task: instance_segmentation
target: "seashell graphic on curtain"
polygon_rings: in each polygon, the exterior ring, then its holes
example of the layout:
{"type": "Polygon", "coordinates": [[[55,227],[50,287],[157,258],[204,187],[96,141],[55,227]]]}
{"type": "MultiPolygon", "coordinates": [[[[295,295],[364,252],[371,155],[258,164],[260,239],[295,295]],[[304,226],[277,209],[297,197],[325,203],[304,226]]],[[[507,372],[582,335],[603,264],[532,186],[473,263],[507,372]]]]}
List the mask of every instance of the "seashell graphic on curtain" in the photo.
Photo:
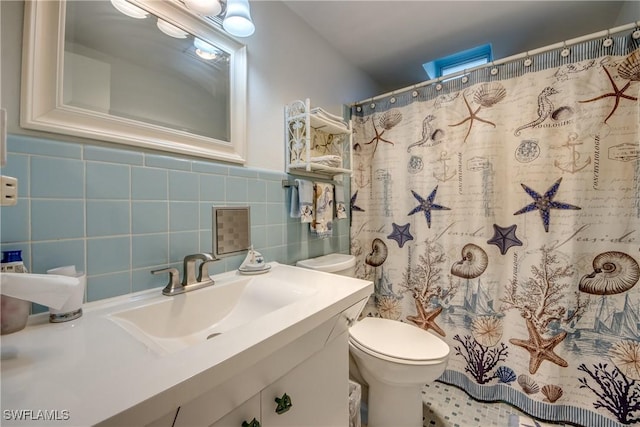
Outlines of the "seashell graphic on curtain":
{"type": "Polygon", "coordinates": [[[367,256],[365,260],[366,264],[375,267],[381,266],[385,261],[387,257],[388,252],[386,244],[381,239],[377,238],[372,241],[371,248],[371,252],[367,256]]]}
{"type": "Polygon", "coordinates": [[[551,403],[554,403],[563,396],[563,391],[561,387],[553,384],[549,384],[541,387],[541,392],[546,398],[545,400],[551,403]]]}
{"type": "Polygon", "coordinates": [[[510,384],[511,382],[516,381],[517,378],[514,371],[512,369],[505,366],[501,366],[496,369],[495,378],[497,378],[500,383],[510,384]]]}
{"type": "Polygon", "coordinates": [[[624,292],[630,290],[640,279],[640,266],[630,255],[620,252],[611,251],[597,255],[593,261],[593,272],[582,277],[579,283],[579,288],[582,292],[599,295],[612,295],[624,292]]]}
{"type": "Polygon", "coordinates": [[[640,52],[635,51],[624,60],[617,68],[618,74],[621,78],[626,79],[632,81],[640,81],[640,52]]]}
{"type": "Polygon", "coordinates": [[[498,83],[485,83],[479,86],[481,87],[474,93],[474,99],[475,103],[487,108],[491,107],[504,99],[507,95],[506,90],[502,84],[498,83]]]}
{"type": "Polygon", "coordinates": [[[520,386],[525,393],[530,394],[535,394],[539,392],[540,388],[534,379],[527,375],[520,375],[517,381],[520,386]]]}
{"type": "Polygon", "coordinates": [[[462,259],[453,264],[451,268],[451,274],[455,276],[468,279],[477,278],[486,270],[489,260],[485,251],[480,247],[474,244],[467,244],[462,249],[462,259]]]}

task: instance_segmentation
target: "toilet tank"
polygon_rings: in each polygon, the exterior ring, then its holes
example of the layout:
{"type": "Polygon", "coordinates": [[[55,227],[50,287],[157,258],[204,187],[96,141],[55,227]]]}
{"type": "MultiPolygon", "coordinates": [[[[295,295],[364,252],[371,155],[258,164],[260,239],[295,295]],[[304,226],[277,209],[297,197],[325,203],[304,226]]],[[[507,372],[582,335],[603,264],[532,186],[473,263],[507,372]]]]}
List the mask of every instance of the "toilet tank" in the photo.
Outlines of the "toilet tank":
{"type": "Polygon", "coordinates": [[[297,261],[296,266],[321,271],[337,274],[345,276],[354,277],[355,273],[355,256],[346,254],[333,253],[331,254],[325,255],[318,257],[297,261]]]}

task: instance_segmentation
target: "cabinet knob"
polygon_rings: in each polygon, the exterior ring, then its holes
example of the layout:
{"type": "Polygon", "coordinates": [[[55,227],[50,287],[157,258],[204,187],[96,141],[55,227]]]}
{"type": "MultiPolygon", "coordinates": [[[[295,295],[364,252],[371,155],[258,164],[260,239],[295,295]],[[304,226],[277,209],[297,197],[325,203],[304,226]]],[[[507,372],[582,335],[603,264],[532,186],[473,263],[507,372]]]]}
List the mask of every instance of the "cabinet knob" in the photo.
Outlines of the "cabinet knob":
{"type": "Polygon", "coordinates": [[[292,406],[292,402],[290,396],[288,396],[285,392],[281,398],[276,397],[274,401],[278,404],[277,405],[275,412],[278,414],[282,414],[288,411],[292,406]]]}
{"type": "Polygon", "coordinates": [[[251,422],[243,421],[242,426],[243,427],[260,427],[260,423],[254,418],[253,419],[251,422]]]}

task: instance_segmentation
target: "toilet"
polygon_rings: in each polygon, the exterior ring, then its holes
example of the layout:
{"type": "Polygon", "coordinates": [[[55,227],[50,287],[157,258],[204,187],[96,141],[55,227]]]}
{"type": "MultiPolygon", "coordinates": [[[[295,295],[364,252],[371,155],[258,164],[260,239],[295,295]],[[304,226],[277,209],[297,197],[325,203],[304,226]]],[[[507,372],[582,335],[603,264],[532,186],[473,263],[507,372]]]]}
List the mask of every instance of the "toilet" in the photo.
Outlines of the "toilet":
{"type": "MultiPolygon", "coordinates": [[[[442,339],[430,332],[409,324],[387,319],[367,317],[353,324],[349,331],[349,348],[360,375],[369,386],[368,413],[368,427],[422,427],[423,408],[422,389],[425,384],[433,382],[444,372],[450,353],[449,347],[442,339]]],[[[325,256],[299,261],[296,266],[353,277],[355,272],[355,256],[343,254],[330,254],[325,256]]]]}

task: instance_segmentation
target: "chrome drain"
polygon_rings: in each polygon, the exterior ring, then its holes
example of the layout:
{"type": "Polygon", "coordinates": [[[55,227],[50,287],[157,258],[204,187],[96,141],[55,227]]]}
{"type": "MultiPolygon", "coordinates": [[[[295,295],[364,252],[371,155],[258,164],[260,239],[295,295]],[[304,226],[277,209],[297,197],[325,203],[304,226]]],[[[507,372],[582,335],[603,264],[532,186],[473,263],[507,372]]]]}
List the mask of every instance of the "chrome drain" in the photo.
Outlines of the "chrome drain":
{"type": "Polygon", "coordinates": [[[217,333],[213,333],[207,336],[206,339],[208,340],[215,337],[219,335],[221,335],[221,333],[215,332],[217,333]]]}

